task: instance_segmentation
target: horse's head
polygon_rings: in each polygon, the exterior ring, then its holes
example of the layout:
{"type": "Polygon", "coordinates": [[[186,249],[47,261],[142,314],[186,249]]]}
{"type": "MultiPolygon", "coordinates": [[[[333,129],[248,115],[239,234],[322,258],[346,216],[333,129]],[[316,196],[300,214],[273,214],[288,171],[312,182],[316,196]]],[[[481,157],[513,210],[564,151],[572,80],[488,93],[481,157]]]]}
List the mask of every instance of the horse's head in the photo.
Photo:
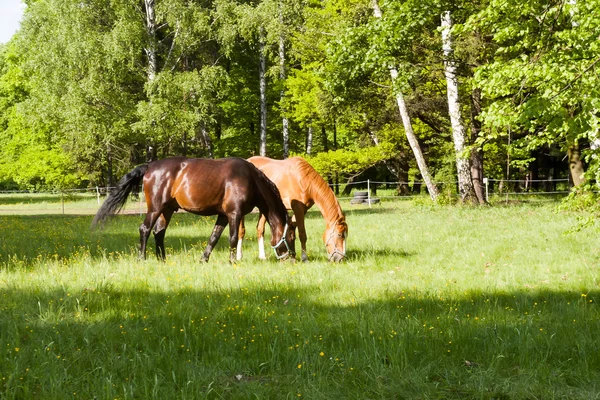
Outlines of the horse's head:
{"type": "MultiPolygon", "coordinates": [[[[295,259],[295,232],[296,226],[291,217],[287,216],[286,220],[281,237],[277,243],[271,245],[274,250],[277,258],[278,259],[285,259],[290,258],[295,259]]],[[[273,234],[272,239],[272,243],[276,240],[273,234]]]]}
{"type": "Polygon", "coordinates": [[[331,224],[326,230],[323,235],[323,239],[325,243],[329,257],[329,261],[339,262],[345,258],[346,250],[346,240],[348,233],[348,227],[345,221],[345,217],[342,216],[336,220],[335,224],[331,224]]]}

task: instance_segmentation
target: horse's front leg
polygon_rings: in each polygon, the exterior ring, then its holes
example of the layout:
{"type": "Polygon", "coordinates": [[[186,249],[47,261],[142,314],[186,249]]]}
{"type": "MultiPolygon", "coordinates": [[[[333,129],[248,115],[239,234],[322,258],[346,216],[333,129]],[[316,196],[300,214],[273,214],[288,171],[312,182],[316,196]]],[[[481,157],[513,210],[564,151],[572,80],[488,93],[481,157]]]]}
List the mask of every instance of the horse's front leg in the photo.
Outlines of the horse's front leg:
{"type": "Polygon", "coordinates": [[[139,259],[146,259],[146,249],[147,241],[154,225],[156,221],[160,214],[160,212],[156,211],[148,211],[143,222],[139,228],[140,238],[139,259]]]}
{"type": "Polygon", "coordinates": [[[259,259],[264,260],[266,259],[266,256],[264,246],[264,233],[265,229],[266,219],[265,215],[261,214],[260,215],[257,225],[257,232],[259,259]]]}
{"type": "Polygon", "coordinates": [[[300,239],[302,252],[301,258],[302,262],[308,262],[307,252],[306,250],[307,236],[305,226],[305,216],[306,210],[301,206],[292,205],[292,209],[294,213],[295,220],[298,230],[298,238],[300,239]]]}
{"type": "Polygon", "coordinates": [[[202,261],[207,262],[213,249],[221,235],[224,229],[228,223],[228,218],[224,215],[218,215],[213,231],[210,237],[207,245],[203,254],[202,261]]]}

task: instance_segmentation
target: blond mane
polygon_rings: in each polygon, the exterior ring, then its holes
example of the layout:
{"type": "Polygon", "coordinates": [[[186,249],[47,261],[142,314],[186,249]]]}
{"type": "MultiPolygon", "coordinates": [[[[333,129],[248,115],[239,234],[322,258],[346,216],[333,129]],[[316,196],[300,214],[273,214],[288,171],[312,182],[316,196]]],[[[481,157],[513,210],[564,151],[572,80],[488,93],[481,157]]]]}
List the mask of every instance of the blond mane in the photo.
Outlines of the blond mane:
{"type": "Polygon", "coordinates": [[[298,157],[295,164],[300,178],[300,183],[302,190],[308,194],[319,208],[324,218],[330,223],[334,223],[340,218],[345,216],[335,195],[327,183],[309,163],[302,158],[298,157]]]}

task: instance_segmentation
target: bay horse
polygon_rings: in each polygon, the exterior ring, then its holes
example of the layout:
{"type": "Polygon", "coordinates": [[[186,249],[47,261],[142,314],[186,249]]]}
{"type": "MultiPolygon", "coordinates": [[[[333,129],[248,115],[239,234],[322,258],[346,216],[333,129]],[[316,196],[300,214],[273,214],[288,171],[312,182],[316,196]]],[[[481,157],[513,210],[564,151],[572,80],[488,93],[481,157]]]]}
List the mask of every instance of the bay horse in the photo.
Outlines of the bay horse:
{"type": "Polygon", "coordinates": [[[203,255],[203,261],[208,261],[211,253],[225,227],[229,224],[230,263],[234,262],[236,247],[242,245],[238,241],[238,233],[243,216],[257,207],[262,215],[266,216],[272,231],[271,244],[277,258],[295,257],[295,229],[280,196],[278,189],[261,171],[242,158],[205,159],[197,158],[174,157],[160,160],[138,166],[121,178],[95,216],[91,226],[95,226],[122,208],[132,190],[139,187],[139,183],[143,180],[143,188],[148,209],[144,220],[139,229],[140,237],[139,256],[144,260],[146,256],[146,244],[153,227],[155,240],[157,258],[165,260],[164,236],[173,214],[180,209],[203,216],[217,215],[217,220],[203,255]]]}
{"type": "MultiPolygon", "coordinates": [[[[284,204],[287,209],[293,211],[302,249],[302,261],[306,262],[308,258],[306,250],[306,244],[307,238],[305,226],[305,216],[308,210],[316,203],[327,225],[323,237],[330,261],[338,262],[345,258],[346,250],[346,240],[348,233],[348,226],[346,222],[344,213],[335,195],[327,183],[306,160],[300,157],[293,157],[282,160],[276,160],[260,156],[254,156],[247,160],[253,164],[275,183],[279,190],[284,204]]],[[[263,214],[258,223],[257,230],[259,249],[259,258],[265,258],[263,238],[265,219],[263,214]]],[[[243,231],[239,237],[243,237],[243,231]]]]}

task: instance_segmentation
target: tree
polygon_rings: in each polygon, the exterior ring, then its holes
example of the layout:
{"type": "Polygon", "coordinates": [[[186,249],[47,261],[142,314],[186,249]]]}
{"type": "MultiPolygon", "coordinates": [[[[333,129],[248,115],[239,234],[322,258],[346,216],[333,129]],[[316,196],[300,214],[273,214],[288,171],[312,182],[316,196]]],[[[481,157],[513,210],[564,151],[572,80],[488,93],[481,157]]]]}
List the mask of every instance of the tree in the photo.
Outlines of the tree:
{"type": "MultiPolygon", "coordinates": [[[[467,21],[465,31],[478,30],[491,38],[496,49],[494,59],[476,69],[474,84],[481,88],[482,97],[487,104],[482,112],[483,127],[489,140],[513,133],[512,147],[524,149],[530,154],[545,146],[556,144],[571,156],[571,161],[577,168],[571,169],[574,183],[580,183],[581,165],[578,159],[579,149],[595,137],[599,92],[594,67],[600,60],[600,47],[597,40],[597,33],[600,23],[596,16],[600,8],[600,1],[576,2],[552,1],[519,3],[515,1],[501,1],[493,0],[467,21]]],[[[589,150],[584,148],[583,159],[590,161],[590,168],[595,169],[589,150]]]]}
{"type": "Polygon", "coordinates": [[[477,197],[475,193],[471,176],[471,171],[468,155],[466,149],[465,127],[461,115],[461,108],[459,98],[457,67],[454,59],[452,38],[451,33],[452,24],[450,11],[446,11],[442,13],[441,20],[445,73],[447,84],[448,107],[452,128],[454,146],[456,154],[456,163],[459,192],[461,199],[463,203],[473,203],[477,201],[477,197]]]}
{"type": "MultiPolygon", "coordinates": [[[[439,192],[434,182],[433,182],[418,142],[414,133],[402,92],[398,89],[396,89],[396,100],[402,120],[407,138],[413,151],[416,160],[419,167],[419,170],[427,186],[430,196],[434,202],[439,195],[439,192]]],[[[382,13],[379,7],[377,0],[372,0],[372,4],[374,12],[374,16],[379,19],[382,19],[382,13]]],[[[395,85],[398,79],[398,72],[395,66],[389,66],[390,74],[393,84],[395,85]]]]}

